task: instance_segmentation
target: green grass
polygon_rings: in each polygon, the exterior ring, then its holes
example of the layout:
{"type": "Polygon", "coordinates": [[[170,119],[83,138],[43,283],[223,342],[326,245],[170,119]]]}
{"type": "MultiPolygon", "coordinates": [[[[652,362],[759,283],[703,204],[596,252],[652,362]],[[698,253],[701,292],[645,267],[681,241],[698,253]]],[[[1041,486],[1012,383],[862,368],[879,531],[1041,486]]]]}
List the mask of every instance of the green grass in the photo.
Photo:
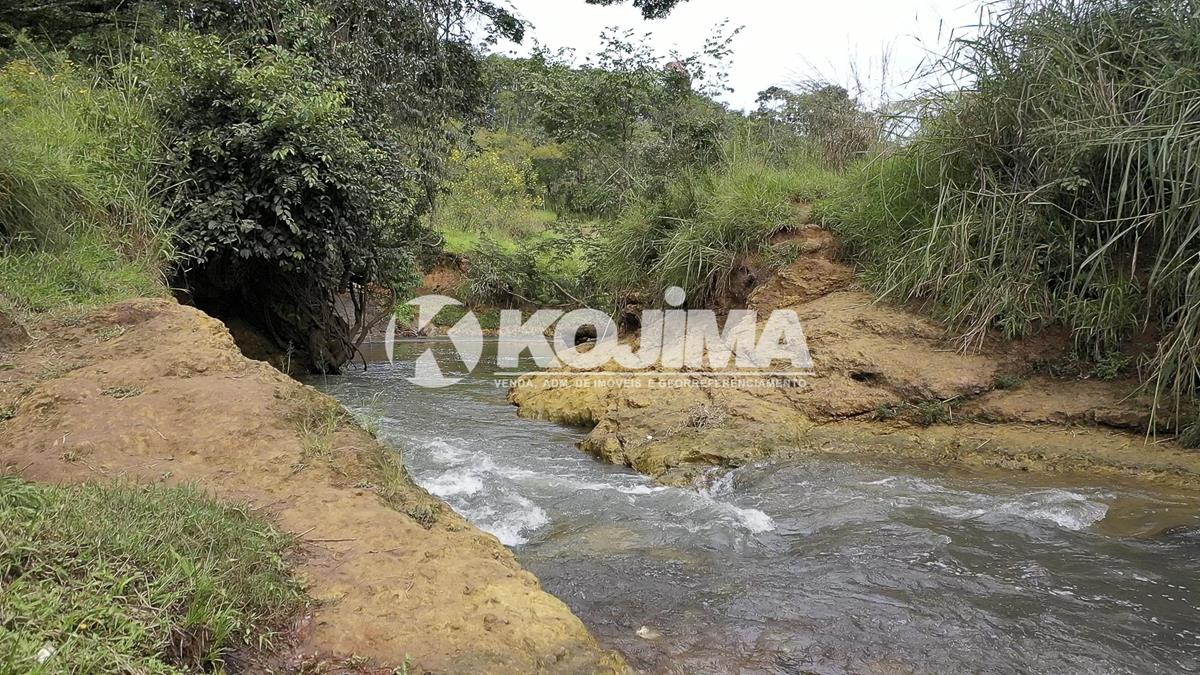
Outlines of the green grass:
{"type": "Polygon", "coordinates": [[[538,209],[529,211],[529,219],[536,224],[516,233],[506,229],[484,229],[466,226],[464,227],[443,225],[438,229],[444,240],[443,248],[446,252],[465,256],[469,258],[471,254],[478,251],[486,240],[490,240],[503,250],[509,252],[515,251],[523,242],[537,241],[547,236],[546,231],[557,219],[557,215],[552,212],[538,209]]]}
{"type": "Polygon", "coordinates": [[[393,509],[404,513],[427,530],[436,524],[442,511],[441,503],[424,493],[414,489],[412,480],[404,465],[400,454],[379,444],[375,444],[367,450],[365,460],[371,473],[371,479],[377,492],[393,509]]]}
{"type": "Polygon", "coordinates": [[[128,385],[120,385],[107,388],[101,391],[102,395],[121,400],[132,398],[142,395],[144,392],[141,388],[128,385]]]}
{"type": "Polygon", "coordinates": [[[12,251],[6,254],[0,252],[0,310],[26,316],[68,307],[97,307],[133,297],[154,297],[166,295],[166,289],[156,269],[127,259],[98,237],[84,237],[75,242],[71,247],[54,251],[12,251]]]}
{"type": "Polygon", "coordinates": [[[1024,384],[1023,380],[1019,375],[1008,373],[1000,373],[995,376],[993,382],[993,387],[998,390],[1010,391],[1020,389],[1024,384]]]}
{"type": "Polygon", "coordinates": [[[951,407],[947,402],[934,400],[907,402],[896,404],[880,405],[874,412],[874,419],[878,421],[889,421],[899,419],[904,419],[924,427],[928,427],[941,424],[949,424],[953,422],[953,416],[951,407]]]}
{"type": "Polygon", "coordinates": [[[163,224],[162,209],[152,193],[160,151],[160,131],[123,69],[112,69],[105,80],[58,54],[30,52],[0,68],[0,181],[0,311],[28,315],[74,306],[93,307],[136,296],[165,295],[160,273],[170,256],[169,234],[163,224]]]}
{"type": "Polygon", "coordinates": [[[28,484],[11,477],[0,477],[0,658],[0,671],[17,673],[102,672],[171,673],[219,670],[237,650],[268,650],[279,642],[279,630],[305,606],[304,598],[284,559],[294,540],[242,508],[217,503],[194,489],[126,485],[61,488],[28,484]]]}
{"type": "Polygon", "coordinates": [[[481,327],[486,330],[498,330],[500,326],[500,311],[495,309],[471,308],[463,306],[448,306],[439,312],[434,318],[432,323],[436,326],[449,329],[456,325],[470,311],[474,313],[481,327]]]}
{"type": "MultiPolygon", "coordinates": [[[[469,255],[478,248],[485,234],[476,230],[459,229],[454,227],[443,227],[439,231],[444,240],[443,248],[446,252],[457,255],[469,255]]],[[[500,241],[512,245],[516,244],[510,237],[500,237],[500,241]]]]}
{"type": "Polygon", "coordinates": [[[965,347],[977,347],[992,330],[1014,338],[1056,323],[1069,328],[1082,358],[1103,364],[1101,376],[1118,376],[1128,365],[1111,356],[1150,325],[1162,330],[1157,350],[1141,365],[1148,386],[1182,424],[1191,416],[1200,386],[1200,201],[1185,187],[1200,184],[1200,111],[1195,92],[1200,90],[1200,16],[1190,4],[1168,0],[1028,0],[1004,5],[976,37],[955,41],[941,65],[954,81],[972,82],[970,91],[934,92],[924,99],[919,134],[904,147],[856,170],[822,212],[864,267],[864,281],[887,298],[924,301],[959,334],[965,347]]]}
{"type": "Polygon", "coordinates": [[[164,241],[160,210],[151,192],[160,150],[159,128],[133,86],[125,86],[118,69],[107,82],[58,54],[30,52],[0,68],[0,134],[5,150],[0,155],[0,236],[41,248],[64,248],[83,232],[102,230],[123,247],[153,258],[162,253],[164,241]]]}
{"type": "Polygon", "coordinates": [[[747,255],[766,254],[771,235],[802,223],[804,208],[830,195],[839,181],[838,175],[822,167],[823,163],[803,152],[784,163],[769,161],[762,149],[730,142],[718,167],[699,174],[680,177],[664,195],[632,205],[603,235],[601,270],[609,286],[626,289],[632,282],[659,287],[675,285],[685,288],[694,304],[704,304],[723,293],[737,264],[747,255]]]}

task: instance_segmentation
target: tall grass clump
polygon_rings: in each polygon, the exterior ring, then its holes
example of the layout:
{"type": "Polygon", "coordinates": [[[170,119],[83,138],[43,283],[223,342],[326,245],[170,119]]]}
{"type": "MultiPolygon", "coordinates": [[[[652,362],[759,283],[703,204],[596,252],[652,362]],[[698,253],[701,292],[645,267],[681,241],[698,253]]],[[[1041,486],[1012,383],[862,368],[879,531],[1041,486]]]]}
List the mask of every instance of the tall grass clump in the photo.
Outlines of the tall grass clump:
{"type": "Polygon", "coordinates": [[[52,673],[145,673],[224,672],[235,655],[277,647],[282,630],[306,602],[283,557],[294,541],[244,509],[218,504],[192,489],[125,485],[63,488],[31,485],[10,476],[0,476],[0,662],[5,672],[52,673]]]}
{"type": "Polygon", "coordinates": [[[1179,414],[1196,395],[1200,372],[1200,162],[1200,7],[1192,0],[1015,0],[990,7],[991,19],[973,37],[958,39],[938,67],[957,81],[973,83],[966,89],[929,95],[914,139],[901,150],[859,168],[824,211],[863,262],[868,282],[888,297],[925,300],[963,336],[964,346],[977,346],[992,328],[1014,337],[1051,323],[1070,327],[1079,351],[1099,361],[1147,328],[1160,330],[1161,340],[1141,368],[1149,386],[1179,414]]]}
{"type": "Polygon", "coordinates": [[[662,195],[647,196],[626,209],[606,233],[600,257],[600,274],[611,287],[624,288],[635,282],[658,288],[680,286],[686,290],[692,303],[703,304],[725,294],[736,268],[748,257],[767,251],[771,235],[799,224],[803,206],[828,196],[838,177],[805,151],[780,160],[760,145],[735,138],[724,145],[720,161],[710,168],[677,177],[662,195]]]}
{"type": "MultiPolygon", "coordinates": [[[[30,265],[41,256],[52,254],[89,277],[120,276],[134,269],[148,279],[155,279],[170,249],[158,199],[152,192],[160,150],[159,128],[133,87],[121,84],[123,70],[114,68],[107,82],[100,79],[89,69],[58,55],[30,52],[0,67],[0,215],[0,273],[8,280],[38,271],[30,265]],[[111,250],[114,255],[96,257],[85,252],[99,244],[111,250]],[[101,268],[87,267],[100,262],[101,268]]],[[[0,291],[0,302],[18,310],[31,310],[25,287],[6,284],[0,291]]],[[[90,295],[65,293],[63,298],[85,304],[96,304],[90,295]]]]}

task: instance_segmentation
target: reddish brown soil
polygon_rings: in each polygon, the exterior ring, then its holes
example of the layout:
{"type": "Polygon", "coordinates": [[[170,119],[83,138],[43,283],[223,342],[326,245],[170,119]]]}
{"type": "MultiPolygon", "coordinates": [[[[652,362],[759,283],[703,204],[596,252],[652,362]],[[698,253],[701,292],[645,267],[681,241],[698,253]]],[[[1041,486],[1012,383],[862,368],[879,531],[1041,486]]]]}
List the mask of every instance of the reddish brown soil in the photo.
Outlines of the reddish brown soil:
{"type": "Polygon", "coordinates": [[[29,336],[22,326],[0,311],[0,351],[9,350],[14,350],[24,346],[28,342],[29,336]]]}

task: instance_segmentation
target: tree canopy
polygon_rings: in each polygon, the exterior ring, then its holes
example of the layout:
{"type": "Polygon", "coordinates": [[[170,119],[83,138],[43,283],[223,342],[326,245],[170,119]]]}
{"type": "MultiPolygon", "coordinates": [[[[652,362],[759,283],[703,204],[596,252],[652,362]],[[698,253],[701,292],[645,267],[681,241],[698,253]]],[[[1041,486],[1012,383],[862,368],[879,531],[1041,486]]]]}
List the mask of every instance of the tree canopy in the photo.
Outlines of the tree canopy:
{"type": "MultiPolygon", "coordinates": [[[[662,18],[666,16],[678,5],[688,0],[632,0],[633,7],[640,9],[644,17],[648,19],[653,19],[662,18]]],[[[585,0],[590,4],[602,5],[607,6],[623,4],[629,0],[585,0]]]]}

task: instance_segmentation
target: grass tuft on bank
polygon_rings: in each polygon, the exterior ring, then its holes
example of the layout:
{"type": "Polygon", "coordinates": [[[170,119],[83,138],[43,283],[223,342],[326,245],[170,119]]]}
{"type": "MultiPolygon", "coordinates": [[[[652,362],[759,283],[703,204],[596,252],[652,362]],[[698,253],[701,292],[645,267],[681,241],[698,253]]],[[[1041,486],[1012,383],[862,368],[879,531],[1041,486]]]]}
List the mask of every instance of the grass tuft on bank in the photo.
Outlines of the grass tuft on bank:
{"type": "Polygon", "coordinates": [[[148,673],[208,672],[237,666],[237,660],[280,644],[280,629],[305,606],[305,599],[284,558],[294,540],[244,509],[215,502],[192,487],[169,488],[131,485],[66,487],[39,486],[9,476],[0,477],[0,660],[10,672],[148,673]]]}
{"type": "Polygon", "coordinates": [[[161,282],[158,268],[126,258],[98,236],[80,237],[70,248],[56,251],[34,250],[16,251],[0,256],[0,311],[20,316],[37,315],[65,307],[98,307],[134,297],[160,297],[166,295],[166,286],[161,282]]]}
{"type": "Polygon", "coordinates": [[[626,210],[604,235],[601,247],[600,276],[615,288],[635,281],[652,288],[683,287],[696,307],[723,295],[738,265],[748,256],[766,253],[772,235],[801,224],[805,210],[832,193],[840,177],[804,151],[783,158],[775,157],[765,147],[733,140],[725,146],[720,163],[703,171],[683,175],[671,183],[665,193],[641,200],[626,210]]]}

